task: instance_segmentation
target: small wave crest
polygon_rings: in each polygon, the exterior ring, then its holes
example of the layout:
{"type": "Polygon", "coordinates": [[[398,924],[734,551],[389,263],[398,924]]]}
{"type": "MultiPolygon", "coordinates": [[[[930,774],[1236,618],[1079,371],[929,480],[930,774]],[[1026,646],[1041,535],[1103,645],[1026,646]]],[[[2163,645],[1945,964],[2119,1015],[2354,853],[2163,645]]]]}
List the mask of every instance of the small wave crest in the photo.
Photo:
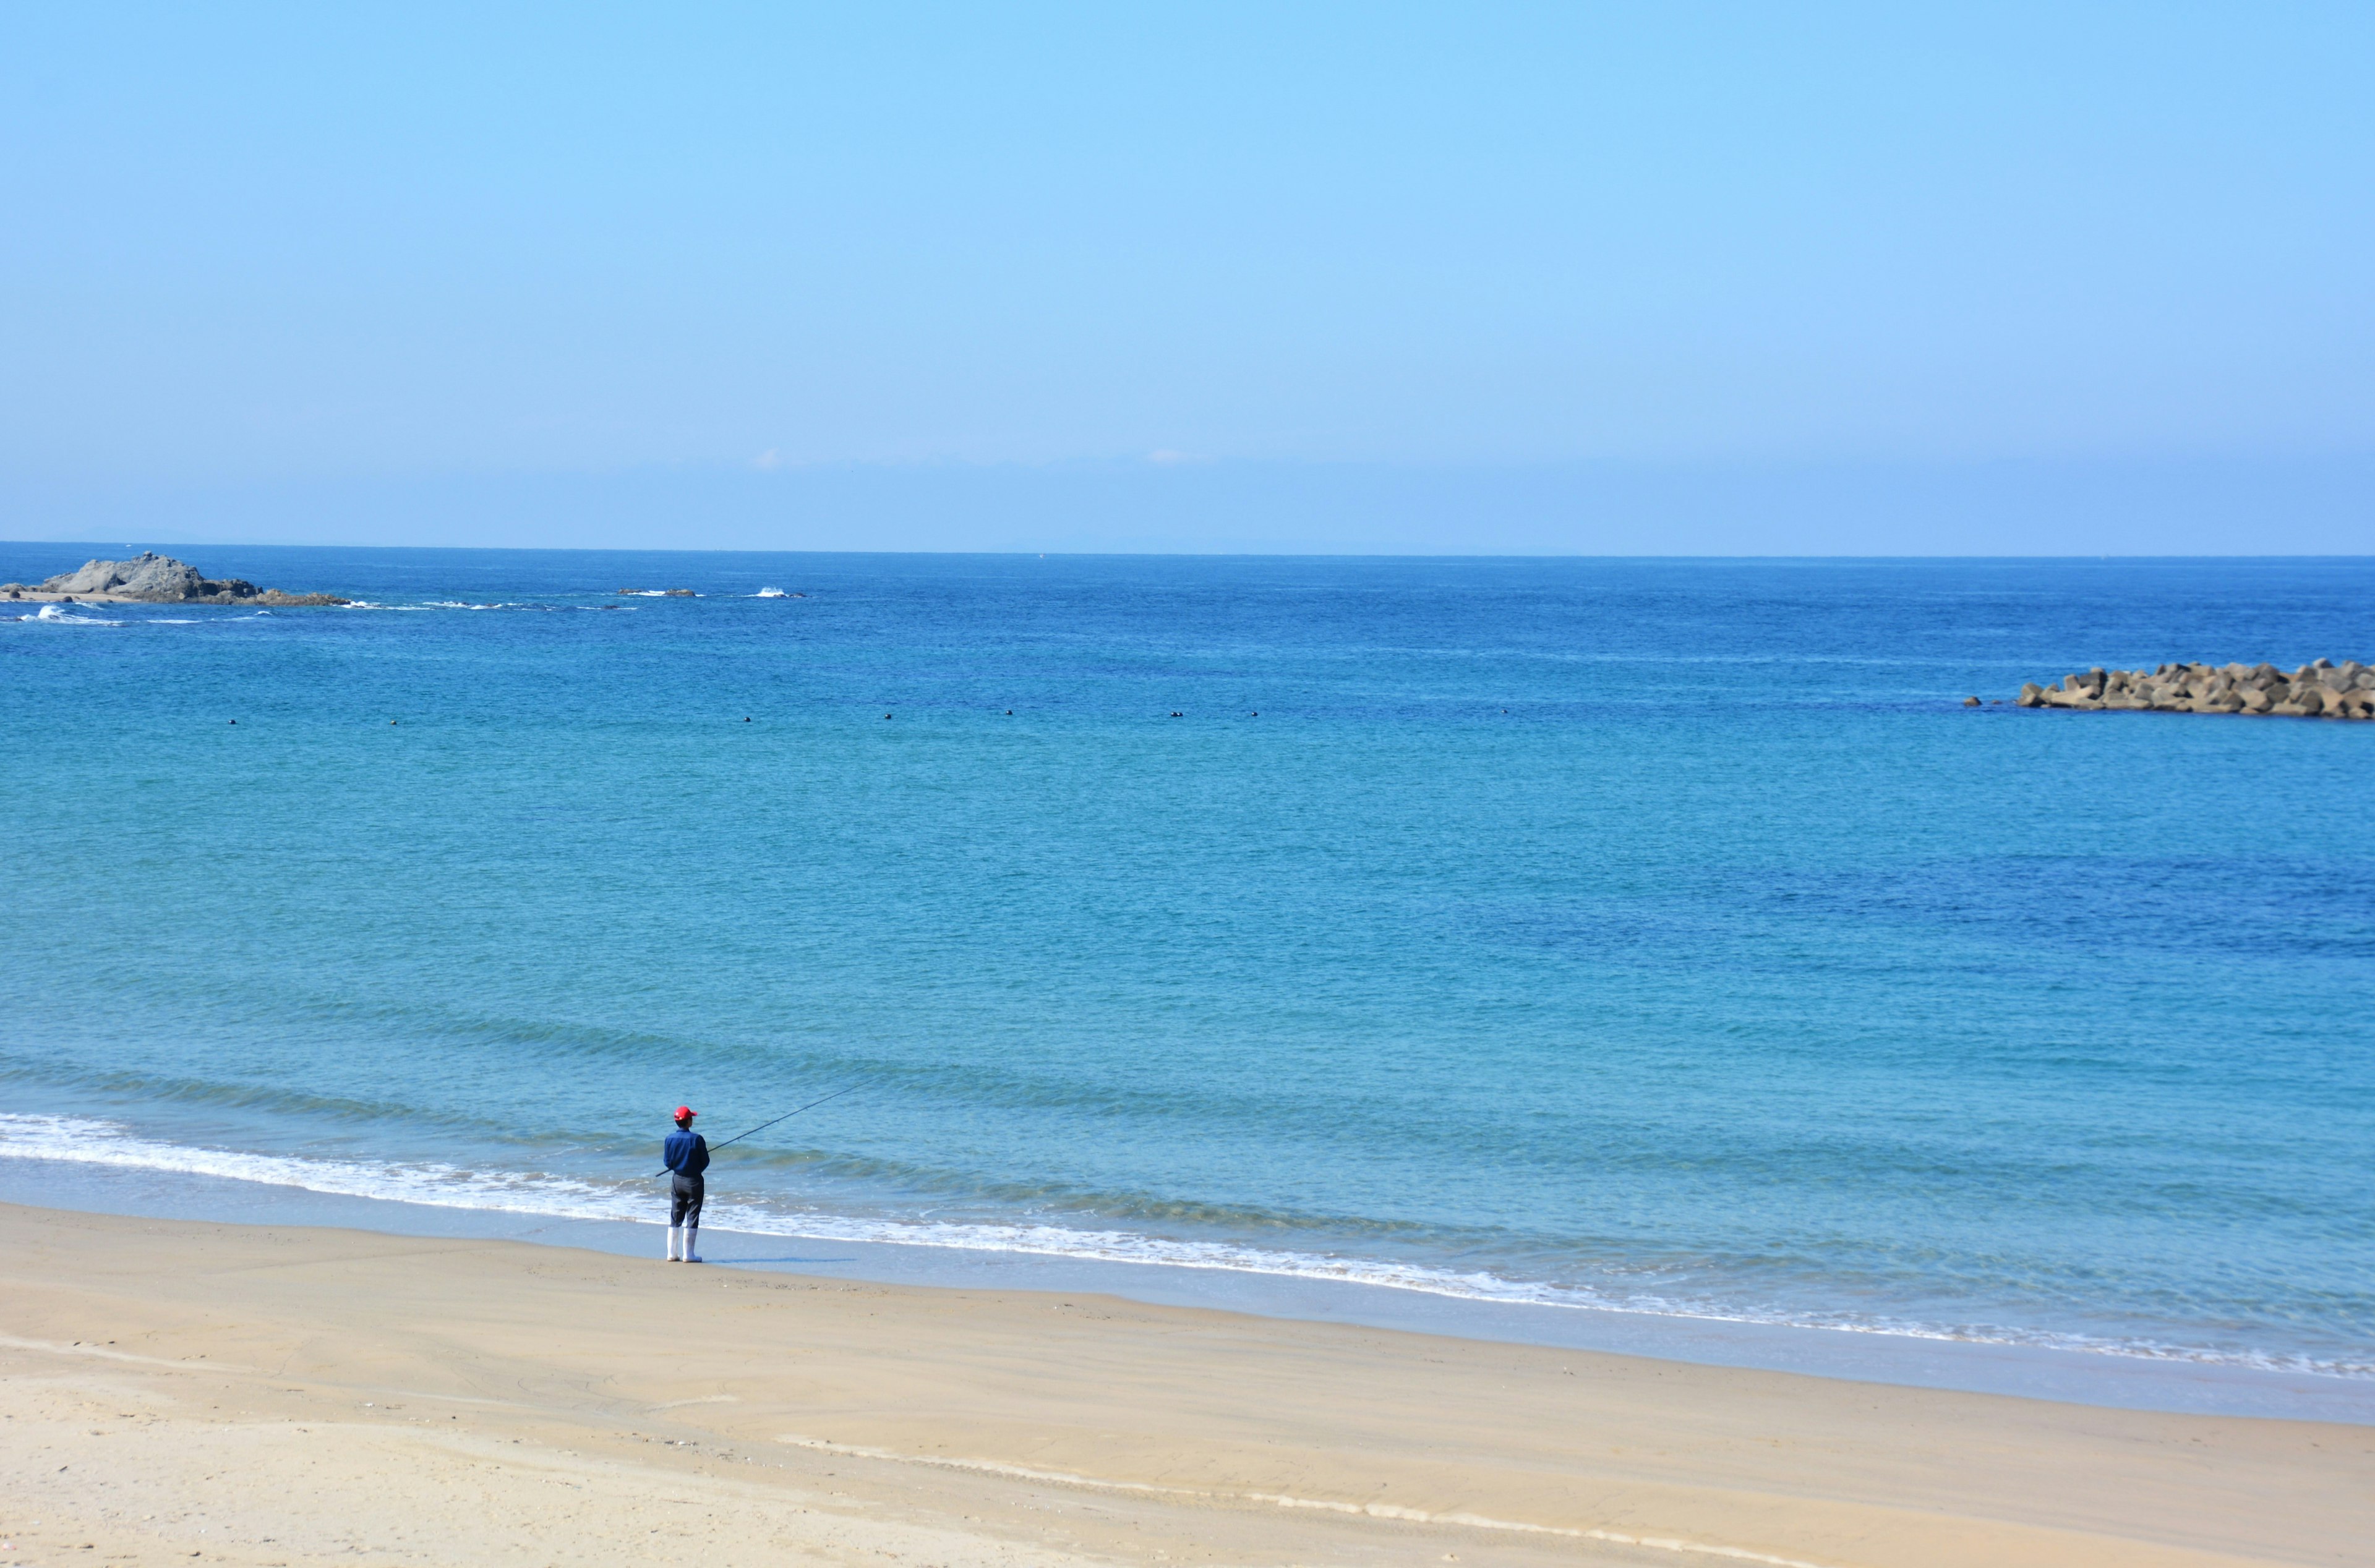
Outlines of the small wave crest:
{"type": "Polygon", "coordinates": [[[125,625],[124,621],[75,614],[55,604],[42,605],[36,614],[17,617],[19,621],[110,628],[120,628],[125,625]]]}

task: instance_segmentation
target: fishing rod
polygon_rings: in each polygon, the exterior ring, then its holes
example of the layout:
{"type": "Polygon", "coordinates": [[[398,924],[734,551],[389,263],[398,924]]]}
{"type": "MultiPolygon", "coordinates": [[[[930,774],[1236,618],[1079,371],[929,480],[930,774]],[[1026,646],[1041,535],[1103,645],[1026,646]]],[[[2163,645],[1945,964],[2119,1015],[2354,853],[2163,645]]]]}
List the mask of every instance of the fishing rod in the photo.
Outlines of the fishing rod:
{"type": "MultiPolygon", "coordinates": [[[[865,1086],[865,1080],[861,1081],[809,1102],[769,1121],[749,1129],[719,1144],[709,1147],[712,1153],[809,1110],[846,1094],[865,1086]]],[[[671,1171],[665,1169],[655,1175],[669,1175],[671,1171]]]]}

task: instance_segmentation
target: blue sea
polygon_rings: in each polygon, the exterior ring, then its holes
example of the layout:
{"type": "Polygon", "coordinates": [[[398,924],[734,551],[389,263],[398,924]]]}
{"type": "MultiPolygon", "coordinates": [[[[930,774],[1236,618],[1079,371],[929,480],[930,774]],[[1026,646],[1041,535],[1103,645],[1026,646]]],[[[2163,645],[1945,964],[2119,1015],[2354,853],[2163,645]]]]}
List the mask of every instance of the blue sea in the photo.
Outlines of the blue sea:
{"type": "MultiPolygon", "coordinates": [[[[2015,709],[2018,686],[2096,665],[2375,658],[2375,560],[1735,561],[856,556],[188,548],[202,571],[363,600],[345,609],[11,606],[0,626],[0,1153],[7,1197],[39,1202],[89,1171],[475,1212],[656,1222],[656,1143],[681,1101],[715,1142],[821,1095],[853,1091],[719,1153],[705,1233],[1193,1268],[1209,1285],[1309,1279],[1571,1321],[1594,1314],[2090,1353],[2144,1363],[2375,1380],[2375,725],[2015,709]]],[[[34,580],[126,545],[0,545],[0,577],[34,580]]]]}

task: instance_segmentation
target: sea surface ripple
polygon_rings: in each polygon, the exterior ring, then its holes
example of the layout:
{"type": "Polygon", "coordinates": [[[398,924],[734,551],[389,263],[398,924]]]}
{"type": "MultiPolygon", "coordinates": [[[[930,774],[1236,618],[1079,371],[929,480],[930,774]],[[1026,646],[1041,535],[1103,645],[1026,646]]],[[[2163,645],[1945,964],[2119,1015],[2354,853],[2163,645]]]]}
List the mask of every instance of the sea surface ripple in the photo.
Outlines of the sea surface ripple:
{"type": "MultiPolygon", "coordinates": [[[[2375,857],[2364,812],[2375,725],[1962,706],[2086,665],[2375,656],[2375,565],[2363,561],[1751,562],[677,555],[183,548],[207,572],[360,596],[353,609],[70,608],[2,622],[0,1155],[601,1219],[646,1214],[663,1113],[689,1100],[716,1139],[849,1082],[865,1088],[720,1155],[713,1225],[1326,1277],[1463,1295],[2375,1376],[2375,857]]],[[[36,579],[117,548],[9,544],[0,576],[36,579]]]]}

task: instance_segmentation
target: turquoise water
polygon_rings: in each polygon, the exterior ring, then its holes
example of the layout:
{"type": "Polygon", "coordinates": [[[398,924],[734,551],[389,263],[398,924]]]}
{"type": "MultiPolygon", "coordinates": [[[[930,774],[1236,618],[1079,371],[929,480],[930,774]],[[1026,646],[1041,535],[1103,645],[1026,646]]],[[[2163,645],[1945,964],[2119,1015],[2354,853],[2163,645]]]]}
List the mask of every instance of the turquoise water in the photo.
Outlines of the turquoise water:
{"type": "MultiPolygon", "coordinates": [[[[1761,563],[832,557],[187,548],[206,572],[362,595],[371,607],[278,613],[117,607],[2,623],[0,1154],[537,1213],[649,1216],[666,1109],[690,1100],[715,1140],[846,1083],[864,1088],[719,1156],[710,1225],[1366,1279],[1459,1296],[1851,1327],[2375,1377],[2375,854],[2366,828],[2375,725],[1962,707],[2085,666],[2375,655],[2375,562],[1765,562],[1761,563]]],[[[34,578],[124,548],[0,545],[0,577],[34,578]]]]}

